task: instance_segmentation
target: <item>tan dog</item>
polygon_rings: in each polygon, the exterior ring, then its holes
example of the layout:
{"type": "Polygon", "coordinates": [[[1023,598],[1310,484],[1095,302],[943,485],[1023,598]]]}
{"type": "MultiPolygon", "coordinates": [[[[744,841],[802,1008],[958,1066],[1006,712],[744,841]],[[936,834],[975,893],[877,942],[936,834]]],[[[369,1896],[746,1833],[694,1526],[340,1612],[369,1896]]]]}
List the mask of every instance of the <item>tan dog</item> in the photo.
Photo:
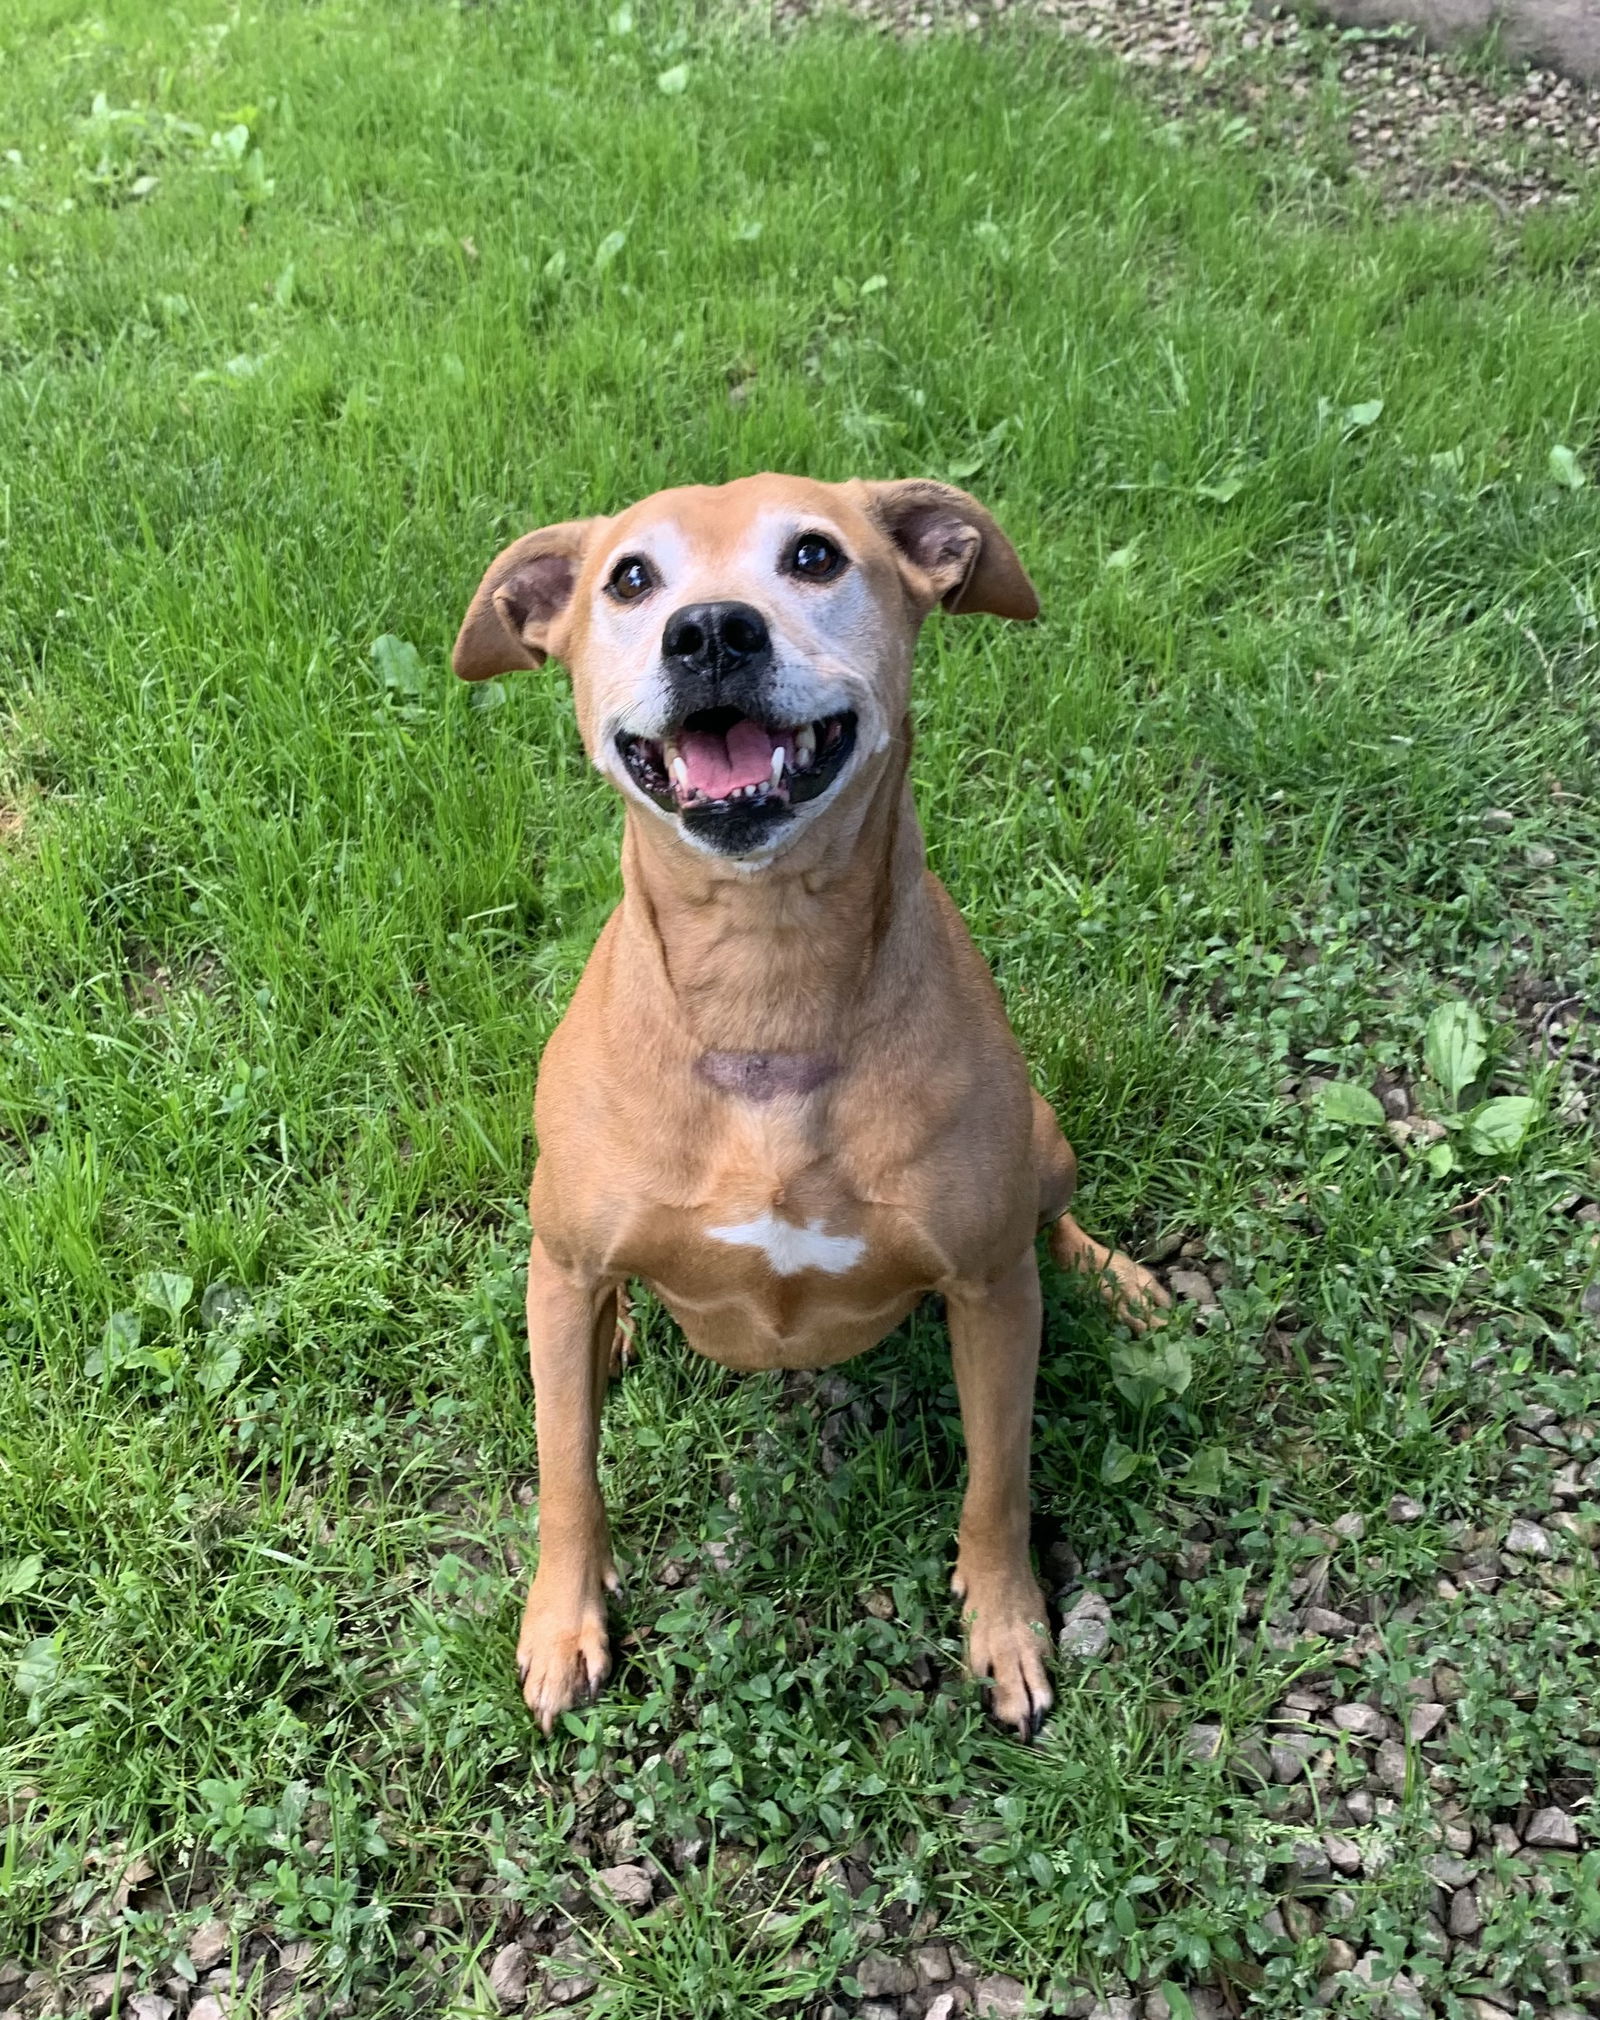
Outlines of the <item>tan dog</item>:
{"type": "Polygon", "coordinates": [[[1038,601],[1009,541],[966,493],[930,482],[825,484],[767,474],[718,487],[665,491],[616,516],[554,525],[519,539],[491,564],[454,647],[455,671],[472,681],[557,656],[570,666],[585,749],[624,797],[623,901],[609,920],[539,1068],[527,1310],[540,1470],[540,1553],[517,1648],[524,1698],[547,1732],[560,1711],[597,1691],[609,1667],[605,1593],[618,1585],[596,1471],[599,1416],[628,1279],[647,1282],[701,1353],[739,1369],[823,1368],[873,1347],[931,1291],[944,1296],[970,1464],[952,1583],[965,1608],[972,1671],[991,1680],[994,1714],[1026,1735],[1048,1709],[1045,1609],[1029,1558],[1029,1441],[1042,1312],[1034,1235],[1045,1227],[1058,1263],[1092,1272],[1131,1317],[1167,1299],[1145,1270],[1091,1241],[1068,1215],[1075,1157],[1030,1079],[992,979],[943,887],[928,870],[908,782],[910,677],[917,631],[933,607],[1031,620],[1038,601]]]}

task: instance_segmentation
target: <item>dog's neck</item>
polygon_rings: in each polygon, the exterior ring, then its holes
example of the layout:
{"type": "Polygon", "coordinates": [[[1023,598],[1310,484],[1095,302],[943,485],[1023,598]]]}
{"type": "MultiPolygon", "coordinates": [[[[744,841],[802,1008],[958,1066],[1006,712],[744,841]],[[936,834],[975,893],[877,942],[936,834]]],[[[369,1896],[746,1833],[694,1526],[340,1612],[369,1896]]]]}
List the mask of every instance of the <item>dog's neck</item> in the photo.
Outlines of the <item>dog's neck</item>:
{"type": "Polygon", "coordinates": [[[622,854],[624,940],[646,958],[671,997],[671,1016],[691,1048],[712,1055],[802,1055],[818,1060],[837,1052],[860,1018],[882,1002],[885,964],[891,961],[922,890],[925,853],[907,778],[909,739],[903,734],[891,745],[881,774],[822,815],[794,845],[760,868],[712,857],[630,807],[622,854]]]}

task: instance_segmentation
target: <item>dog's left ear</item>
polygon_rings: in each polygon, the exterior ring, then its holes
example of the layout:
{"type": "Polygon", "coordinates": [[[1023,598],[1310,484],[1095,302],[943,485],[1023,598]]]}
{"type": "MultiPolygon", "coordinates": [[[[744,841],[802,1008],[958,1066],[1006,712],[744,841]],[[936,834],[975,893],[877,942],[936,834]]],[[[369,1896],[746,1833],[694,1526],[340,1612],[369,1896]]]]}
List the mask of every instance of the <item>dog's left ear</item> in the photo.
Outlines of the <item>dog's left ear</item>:
{"type": "Polygon", "coordinates": [[[867,512],[891,538],[912,594],[931,608],[936,602],[952,613],[986,613],[1017,620],[1031,620],[1039,614],[1039,599],[1011,544],[990,513],[965,491],[932,480],[863,483],[867,512]]]}
{"type": "Polygon", "coordinates": [[[564,622],[585,550],[603,520],[595,518],[552,525],[529,533],[507,547],[491,563],[470,604],[454,646],[452,663],[457,676],[475,681],[518,668],[542,666],[548,656],[560,653],[565,633],[564,622]]]}

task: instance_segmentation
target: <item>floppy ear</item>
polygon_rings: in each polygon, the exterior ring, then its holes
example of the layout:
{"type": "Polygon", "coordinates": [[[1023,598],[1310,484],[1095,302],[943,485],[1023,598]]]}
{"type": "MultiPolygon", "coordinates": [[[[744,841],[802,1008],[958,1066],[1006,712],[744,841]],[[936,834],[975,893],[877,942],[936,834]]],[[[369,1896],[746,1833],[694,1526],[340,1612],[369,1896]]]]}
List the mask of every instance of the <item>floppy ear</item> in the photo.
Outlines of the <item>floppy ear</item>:
{"type": "Polygon", "coordinates": [[[455,672],[464,679],[476,681],[517,668],[539,667],[558,646],[553,642],[569,605],[584,553],[600,518],[552,525],[527,534],[503,550],[490,565],[469,606],[455,644],[452,659],[455,672]]]}
{"type": "Polygon", "coordinates": [[[1011,544],[990,513],[965,491],[932,480],[866,483],[867,510],[893,541],[913,592],[953,613],[987,613],[1018,620],[1032,620],[1039,612],[1038,597],[1011,544]]]}

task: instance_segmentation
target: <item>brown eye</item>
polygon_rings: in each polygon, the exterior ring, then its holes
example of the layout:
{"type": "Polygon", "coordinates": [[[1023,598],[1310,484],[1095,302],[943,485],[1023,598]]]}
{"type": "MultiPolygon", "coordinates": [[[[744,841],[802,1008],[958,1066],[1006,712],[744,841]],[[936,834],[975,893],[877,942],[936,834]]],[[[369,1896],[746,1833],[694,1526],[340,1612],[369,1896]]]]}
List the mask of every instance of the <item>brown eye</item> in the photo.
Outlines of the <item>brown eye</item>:
{"type": "Polygon", "coordinates": [[[838,575],[846,564],[846,557],[833,541],[819,533],[810,532],[800,535],[789,558],[792,573],[812,581],[828,581],[838,575]]]}
{"type": "Polygon", "coordinates": [[[654,585],[654,576],[649,564],[642,557],[626,556],[616,564],[608,580],[608,591],[620,602],[631,602],[646,594],[654,585]]]}

